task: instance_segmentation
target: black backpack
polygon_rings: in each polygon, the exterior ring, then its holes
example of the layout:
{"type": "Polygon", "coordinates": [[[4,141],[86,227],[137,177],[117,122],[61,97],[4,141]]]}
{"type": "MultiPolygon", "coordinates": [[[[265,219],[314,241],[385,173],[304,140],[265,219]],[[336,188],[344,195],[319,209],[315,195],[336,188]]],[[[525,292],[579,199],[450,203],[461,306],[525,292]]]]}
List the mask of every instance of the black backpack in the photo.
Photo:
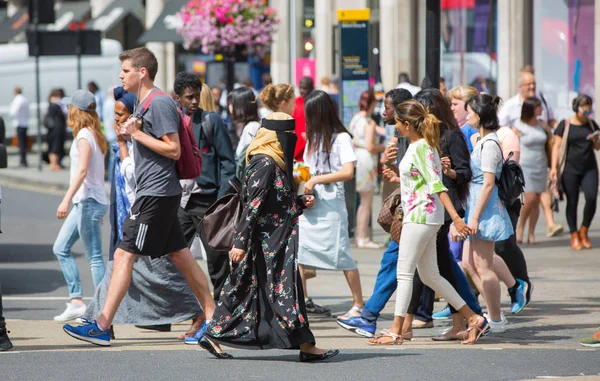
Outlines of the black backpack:
{"type": "MultiPolygon", "coordinates": [[[[516,200],[520,198],[524,191],[525,183],[524,177],[522,169],[518,163],[510,158],[515,154],[511,151],[505,161],[503,162],[501,174],[499,178],[496,177],[496,184],[498,188],[498,193],[500,198],[506,206],[511,206],[516,200]]],[[[497,141],[493,140],[498,145],[502,155],[502,149],[500,145],[497,141]]]]}

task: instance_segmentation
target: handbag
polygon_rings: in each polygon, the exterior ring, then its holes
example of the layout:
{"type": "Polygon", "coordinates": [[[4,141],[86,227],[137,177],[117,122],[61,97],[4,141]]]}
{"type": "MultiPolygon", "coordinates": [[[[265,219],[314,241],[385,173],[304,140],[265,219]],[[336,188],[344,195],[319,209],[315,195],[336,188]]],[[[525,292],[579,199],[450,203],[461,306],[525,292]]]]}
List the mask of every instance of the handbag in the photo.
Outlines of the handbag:
{"type": "Polygon", "coordinates": [[[4,144],[0,144],[0,169],[8,168],[7,167],[7,149],[5,145],[4,144]]]}
{"type": "Polygon", "coordinates": [[[557,174],[557,180],[558,184],[561,184],[561,177],[563,172],[566,165],[567,152],[569,129],[570,124],[568,119],[565,119],[565,124],[561,143],[558,163],[557,174]]]}
{"type": "Polygon", "coordinates": [[[234,234],[242,216],[243,208],[241,188],[237,182],[229,180],[229,183],[235,191],[220,198],[208,208],[204,216],[199,222],[198,231],[203,232],[206,239],[205,243],[214,250],[221,251],[229,251],[233,246],[234,234]]]}
{"type": "Polygon", "coordinates": [[[400,188],[396,188],[392,194],[385,199],[383,203],[377,219],[378,224],[382,227],[383,230],[391,235],[391,239],[397,242],[399,242],[401,230],[402,228],[403,212],[401,204],[401,197],[400,188]]]}

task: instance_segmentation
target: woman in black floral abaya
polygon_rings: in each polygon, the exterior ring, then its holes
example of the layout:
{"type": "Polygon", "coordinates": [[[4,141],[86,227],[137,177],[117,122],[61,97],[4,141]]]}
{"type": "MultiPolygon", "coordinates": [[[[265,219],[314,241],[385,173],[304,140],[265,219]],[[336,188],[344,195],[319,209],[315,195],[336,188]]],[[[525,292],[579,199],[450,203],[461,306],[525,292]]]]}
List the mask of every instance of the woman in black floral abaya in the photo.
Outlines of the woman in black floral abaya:
{"type": "Polygon", "coordinates": [[[230,257],[237,265],[232,271],[223,288],[210,327],[198,344],[218,358],[231,358],[232,356],[222,351],[219,344],[246,349],[300,349],[300,361],[319,361],[328,359],[338,354],[337,350],[326,351],[316,347],[314,337],[309,328],[300,278],[297,266],[297,222],[303,208],[314,206],[314,196],[297,197],[292,174],[293,156],[296,138],[294,131],[295,121],[287,114],[275,113],[262,121],[262,125],[247,150],[247,164],[244,182],[244,211],[235,235],[230,257]]]}

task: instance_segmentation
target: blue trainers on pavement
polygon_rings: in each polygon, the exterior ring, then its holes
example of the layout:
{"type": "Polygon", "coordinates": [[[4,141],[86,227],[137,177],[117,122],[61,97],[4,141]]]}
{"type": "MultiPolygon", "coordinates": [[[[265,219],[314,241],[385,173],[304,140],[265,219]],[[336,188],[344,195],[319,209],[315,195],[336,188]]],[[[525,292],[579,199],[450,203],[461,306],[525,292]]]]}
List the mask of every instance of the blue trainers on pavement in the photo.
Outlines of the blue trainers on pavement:
{"type": "Polygon", "coordinates": [[[514,291],[514,293],[511,297],[511,310],[512,314],[517,314],[523,309],[526,304],[527,298],[526,298],[528,287],[527,283],[517,278],[516,281],[518,285],[514,291]]]}
{"type": "Polygon", "coordinates": [[[67,324],[63,325],[63,330],[69,335],[79,340],[85,341],[96,345],[103,346],[110,346],[110,329],[105,330],[101,330],[98,325],[96,321],[91,322],[84,318],[82,318],[83,325],[78,326],[74,326],[67,324]]]}
{"type": "Polygon", "coordinates": [[[350,317],[347,319],[337,319],[337,323],[342,327],[350,331],[354,331],[358,335],[369,338],[373,338],[376,330],[376,323],[367,321],[367,320],[359,316],[357,317],[350,317]]]}
{"type": "Polygon", "coordinates": [[[447,307],[442,310],[431,315],[434,320],[446,320],[451,318],[450,306],[445,306],[447,307]]]}
{"type": "Polygon", "coordinates": [[[199,330],[191,337],[187,337],[184,339],[184,343],[190,345],[198,345],[199,340],[200,340],[208,328],[210,323],[205,321],[199,330]]]}

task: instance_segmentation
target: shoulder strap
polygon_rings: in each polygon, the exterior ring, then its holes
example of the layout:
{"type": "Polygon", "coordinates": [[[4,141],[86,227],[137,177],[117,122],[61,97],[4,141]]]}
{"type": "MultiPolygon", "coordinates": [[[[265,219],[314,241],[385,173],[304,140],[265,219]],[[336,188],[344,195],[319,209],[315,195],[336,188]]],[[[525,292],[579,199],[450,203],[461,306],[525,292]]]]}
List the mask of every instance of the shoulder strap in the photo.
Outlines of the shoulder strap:
{"type": "Polygon", "coordinates": [[[149,108],[154,97],[158,95],[166,95],[164,92],[160,91],[152,91],[147,97],[144,101],[140,108],[136,111],[136,115],[138,116],[142,116],[146,113],[149,108]]]}
{"type": "Polygon", "coordinates": [[[540,93],[540,97],[542,101],[543,102],[547,112],[548,114],[548,105],[546,100],[545,97],[541,91],[540,93]]]}

